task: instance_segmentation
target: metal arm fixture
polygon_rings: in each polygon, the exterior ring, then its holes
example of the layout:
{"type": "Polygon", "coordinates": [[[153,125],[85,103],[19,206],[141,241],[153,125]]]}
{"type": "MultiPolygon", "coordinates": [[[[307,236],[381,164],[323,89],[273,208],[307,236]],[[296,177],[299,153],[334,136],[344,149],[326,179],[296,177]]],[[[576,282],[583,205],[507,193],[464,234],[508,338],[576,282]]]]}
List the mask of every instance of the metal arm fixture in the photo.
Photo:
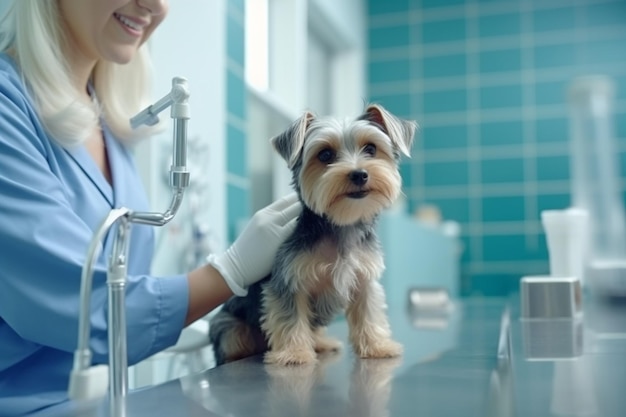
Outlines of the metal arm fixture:
{"type": "Polygon", "coordinates": [[[189,92],[186,78],[176,77],[172,81],[172,88],[170,93],[132,118],[130,122],[133,128],[143,125],[154,125],[159,121],[158,114],[170,106],[174,129],[173,138],[173,160],[170,169],[170,185],[173,191],[171,203],[165,212],[136,212],[126,208],[113,209],[102,222],[94,234],[87,253],[87,258],[82,270],[81,281],[78,345],[74,357],[74,365],[70,376],[69,397],[75,400],[99,399],[105,395],[108,385],[111,407],[110,414],[117,417],[125,415],[125,398],[128,390],[127,383],[128,373],[125,305],[125,291],[127,276],[128,245],[131,223],[158,226],[163,226],[173,219],[181,205],[185,189],[189,184],[189,173],[186,166],[187,152],[187,125],[189,117],[189,108],[188,104],[189,92]],[[109,366],[105,365],[91,366],[92,355],[89,347],[90,325],[90,299],[92,288],[94,261],[100,253],[103,238],[114,224],[118,225],[107,269],[108,303],[108,328],[109,366]]]}

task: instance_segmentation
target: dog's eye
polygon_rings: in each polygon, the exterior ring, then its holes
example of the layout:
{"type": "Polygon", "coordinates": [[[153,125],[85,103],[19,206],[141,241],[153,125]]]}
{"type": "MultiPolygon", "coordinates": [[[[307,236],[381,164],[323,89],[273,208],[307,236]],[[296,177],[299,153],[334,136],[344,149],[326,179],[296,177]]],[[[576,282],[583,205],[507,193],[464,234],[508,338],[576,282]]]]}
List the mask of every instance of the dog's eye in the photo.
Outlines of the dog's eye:
{"type": "Polygon", "coordinates": [[[375,156],[376,152],[377,149],[375,145],[370,143],[370,144],[365,145],[364,149],[363,147],[363,152],[371,156],[375,156]]]}
{"type": "Polygon", "coordinates": [[[327,148],[322,150],[318,153],[318,157],[319,161],[325,164],[329,164],[333,161],[335,157],[335,152],[331,149],[327,148]]]}

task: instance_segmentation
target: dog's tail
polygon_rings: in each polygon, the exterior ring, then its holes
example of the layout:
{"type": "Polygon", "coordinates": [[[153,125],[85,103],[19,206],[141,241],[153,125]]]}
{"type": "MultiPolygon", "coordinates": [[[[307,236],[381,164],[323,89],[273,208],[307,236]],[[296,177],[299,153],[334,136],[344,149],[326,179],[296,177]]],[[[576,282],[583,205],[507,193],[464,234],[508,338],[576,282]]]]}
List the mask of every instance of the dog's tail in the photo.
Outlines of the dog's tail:
{"type": "Polygon", "coordinates": [[[244,321],[236,317],[228,310],[222,309],[210,320],[209,333],[209,338],[213,348],[216,365],[221,365],[230,362],[267,351],[267,344],[263,335],[260,329],[250,326],[244,321]]]}

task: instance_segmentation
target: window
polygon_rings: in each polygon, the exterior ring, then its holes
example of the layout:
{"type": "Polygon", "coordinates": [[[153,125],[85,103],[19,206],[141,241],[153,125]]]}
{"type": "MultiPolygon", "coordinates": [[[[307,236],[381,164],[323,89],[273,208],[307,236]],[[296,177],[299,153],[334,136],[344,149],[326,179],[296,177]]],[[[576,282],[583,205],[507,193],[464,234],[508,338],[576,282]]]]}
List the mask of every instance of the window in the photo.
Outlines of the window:
{"type": "Polygon", "coordinates": [[[248,140],[249,170],[252,194],[252,209],[255,211],[291,191],[291,175],[284,162],[270,147],[269,139],[283,131],[306,110],[311,110],[320,115],[332,114],[348,115],[362,106],[364,93],[365,6],[363,0],[343,0],[339,3],[333,0],[246,0],[246,80],[249,93],[248,112],[248,140]]]}
{"type": "Polygon", "coordinates": [[[245,60],[246,64],[245,69],[245,79],[248,85],[260,91],[265,91],[269,88],[268,68],[268,0],[246,0],[245,23],[245,60]]]}

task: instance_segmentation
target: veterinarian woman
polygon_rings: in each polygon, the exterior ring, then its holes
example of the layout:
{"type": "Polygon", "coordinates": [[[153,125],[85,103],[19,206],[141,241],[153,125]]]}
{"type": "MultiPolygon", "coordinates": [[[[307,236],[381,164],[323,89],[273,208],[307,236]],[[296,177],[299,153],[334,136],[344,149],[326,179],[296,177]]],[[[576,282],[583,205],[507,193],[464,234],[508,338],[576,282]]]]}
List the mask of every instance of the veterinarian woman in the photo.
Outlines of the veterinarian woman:
{"type": "MultiPolygon", "coordinates": [[[[135,210],[148,210],[147,200],[128,145],[139,138],[129,128],[129,119],[152,101],[148,93],[146,41],[167,15],[168,0],[17,0],[0,25],[0,266],[0,416],[21,415],[65,400],[77,337],[81,270],[93,232],[112,208],[124,206],[135,210]]],[[[127,288],[128,360],[132,365],[176,343],[182,329],[236,294],[245,294],[247,287],[268,273],[277,248],[292,227],[300,207],[294,196],[280,200],[255,214],[248,227],[227,251],[211,258],[207,265],[181,276],[155,277],[149,274],[153,253],[153,228],[133,225],[130,244],[129,281],[127,288]]],[[[108,238],[96,268],[91,309],[91,346],[94,364],[107,362],[107,342],[105,264],[113,239],[108,238]]],[[[144,129],[140,136],[148,136],[151,132],[144,129]]]]}

